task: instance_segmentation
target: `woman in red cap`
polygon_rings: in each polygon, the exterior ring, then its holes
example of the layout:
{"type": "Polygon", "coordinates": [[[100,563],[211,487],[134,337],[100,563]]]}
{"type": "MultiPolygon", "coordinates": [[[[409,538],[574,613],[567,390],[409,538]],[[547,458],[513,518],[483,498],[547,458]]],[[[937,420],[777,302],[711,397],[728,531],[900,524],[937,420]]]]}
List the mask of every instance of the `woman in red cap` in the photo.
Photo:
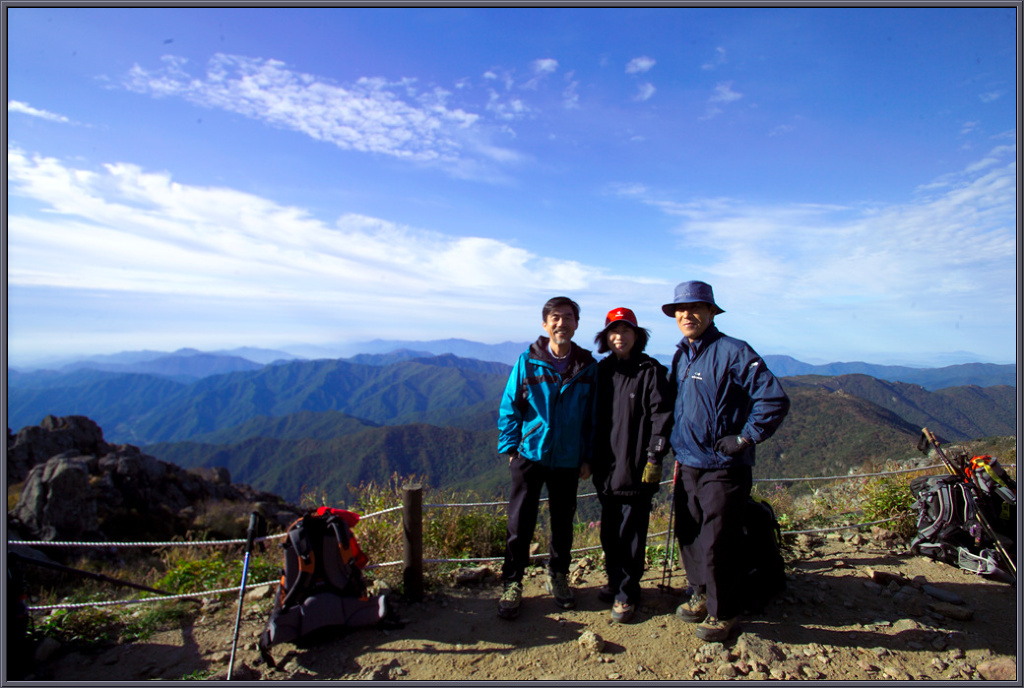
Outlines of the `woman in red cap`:
{"type": "Polygon", "coordinates": [[[673,395],[665,367],[644,352],[650,333],[638,325],[635,314],[629,309],[619,307],[608,312],[604,328],[595,338],[598,353],[611,353],[597,364],[597,403],[594,444],[591,468],[601,507],[600,537],[605,556],[608,584],[599,590],[599,600],[613,603],[611,619],[624,624],[632,618],[640,597],[640,582],[644,571],[647,535],[653,496],[659,488],[662,460],[668,449],[673,419],[673,395]]]}

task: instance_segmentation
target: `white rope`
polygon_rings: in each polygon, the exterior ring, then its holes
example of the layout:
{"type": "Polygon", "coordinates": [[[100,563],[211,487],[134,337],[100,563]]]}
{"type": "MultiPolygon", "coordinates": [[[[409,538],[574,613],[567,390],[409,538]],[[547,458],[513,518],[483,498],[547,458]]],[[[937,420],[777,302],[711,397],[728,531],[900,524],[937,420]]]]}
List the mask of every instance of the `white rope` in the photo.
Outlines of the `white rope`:
{"type": "Polygon", "coordinates": [[[936,464],[929,466],[925,466],[874,473],[858,474],[849,474],[841,476],[808,477],[796,478],[768,478],[754,479],[754,482],[793,482],[825,480],[855,479],[859,478],[892,475],[929,470],[936,468],[944,467],[944,464],[936,464]]]}
{"type": "Polygon", "coordinates": [[[359,518],[362,520],[373,517],[400,510],[404,507],[400,505],[386,509],[368,514],[363,515],[359,518]]]}
{"type": "MultiPolygon", "coordinates": [[[[178,541],[156,542],[107,542],[85,541],[32,541],[8,540],[8,545],[16,545],[34,547],[61,546],[68,547],[107,548],[132,547],[217,546],[239,544],[247,544],[247,538],[242,539],[211,541],[178,541]]],[[[286,537],[286,532],[254,539],[254,544],[274,539],[286,537]]]]}
{"type": "MultiPolygon", "coordinates": [[[[7,544],[34,547],[85,547],[96,548],[218,546],[245,544],[247,539],[239,539],[212,541],[125,542],[49,541],[23,541],[9,540],[7,544]]],[[[874,473],[837,476],[790,478],[772,478],[754,479],[754,482],[796,482],[805,481],[853,479],[891,475],[929,470],[944,466],[942,463],[936,465],[874,473]]],[[[504,502],[483,502],[448,504],[423,504],[427,508],[446,508],[492,506],[508,505],[504,502]]],[[[402,505],[360,516],[361,520],[401,510],[402,505]]],[[[285,537],[286,533],[257,538],[254,542],[258,542],[285,537]]],[[[578,499],[596,496],[597,492],[578,495],[578,499]]],[[[671,479],[659,483],[663,485],[671,484],[671,479]]],[[[543,502],[549,501],[546,497],[539,500],[543,502]]],[[[1015,463],[1008,465],[1015,468],[1015,463]]]]}
{"type": "MultiPolygon", "coordinates": [[[[240,586],[229,588],[224,588],[196,593],[192,593],[146,598],[80,603],[71,603],[54,605],[34,606],[27,606],[28,611],[45,611],[59,609],[79,609],[83,608],[121,605],[142,604],[181,599],[194,599],[200,597],[205,597],[230,592],[237,592],[241,590],[240,586]]],[[[280,581],[269,581],[261,583],[246,585],[246,589],[253,589],[276,584],[280,581]]]]}

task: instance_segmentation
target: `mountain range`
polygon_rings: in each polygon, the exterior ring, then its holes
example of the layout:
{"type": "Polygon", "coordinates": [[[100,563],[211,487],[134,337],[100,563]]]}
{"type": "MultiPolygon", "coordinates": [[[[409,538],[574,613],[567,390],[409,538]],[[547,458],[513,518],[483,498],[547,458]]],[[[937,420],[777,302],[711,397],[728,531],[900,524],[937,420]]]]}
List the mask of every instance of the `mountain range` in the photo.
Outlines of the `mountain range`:
{"type": "MultiPolygon", "coordinates": [[[[299,360],[337,359],[337,356],[315,356],[310,358],[285,351],[245,347],[226,351],[205,352],[186,348],[173,352],[139,351],[52,361],[50,366],[11,367],[8,372],[11,385],[37,384],[45,378],[58,379],[63,375],[81,369],[111,372],[154,374],[185,382],[225,373],[258,369],[264,365],[299,360]]],[[[777,376],[863,374],[883,380],[914,383],[931,390],[972,384],[980,386],[1005,385],[1016,386],[1016,364],[965,363],[934,368],[871,364],[863,362],[838,362],[812,365],[784,355],[764,355],[764,361],[777,376]]],[[[384,365],[400,360],[450,354],[460,358],[512,364],[528,346],[528,342],[507,342],[499,344],[486,344],[459,339],[427,341],[376,340],[335,347],[349,352],[348,361],[373,365],[384,365]]],[[[651,354],[668,367],[672,354],[651,354]]],[[[305,346],[297,349],[315,353],[316,348],[305,346]]]]}
{"type": "MultiPolygon", "coordinates": [[[[508,364],[406,348],[382,353],[362,353],[347,359],[275,360],[251,369],[239,369],[235,353],[183,352],[128,361],[105,359],[106,371],[78,365],[55,371],[11,371],[9,382],[8,426],[14,430],[40,422],[45,415],[85,415],[100,424],[108,441],[141,445],[147,453],[183,466],[226,466],[234,479],[297,501],[304,492],[324,489],[330,494],[347,494],[348,486],[373,481],[383,485],[392,475],[419,476],[432,486],[469,489],[492,496],[506,486],[507,466],[495,455],[497,403],[511,368],[508,364]],[[234,369],[212,375],[211,362],[221,359],[234,369]],[[136,371],[132,366],[150,366],[149,372],[136,371]]],[[[758,447],[758,476],[800,476],[846,473],[851,467],[913,453],[921,427],[927,426],[948,441],[1016,435],[1017,388],[1006,384],[979,385],[1008,371],[959,366],[933,370],[933,380],[966,378],[972,383],[931,390],[919,382],[890,381],[862,373],[823,375],[803,372],[820,368],[791,360],[769,363],[792,398],[792,413],[775,436],[758,447]]]]}

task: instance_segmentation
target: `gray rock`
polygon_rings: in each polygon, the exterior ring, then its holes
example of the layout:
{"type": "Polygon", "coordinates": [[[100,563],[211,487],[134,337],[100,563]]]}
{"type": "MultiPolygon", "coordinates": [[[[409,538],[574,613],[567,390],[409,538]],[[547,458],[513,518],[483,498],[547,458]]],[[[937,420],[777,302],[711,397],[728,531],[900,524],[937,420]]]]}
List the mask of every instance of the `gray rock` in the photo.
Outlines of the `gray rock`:
{"type": "Polygon", "coordinates": [[[955,593],[938,588],[935,586],[926,584],[922,586],[922,591],[930,596],[943,602],[960,605],[964,604],[964,599],[955,593]]]}

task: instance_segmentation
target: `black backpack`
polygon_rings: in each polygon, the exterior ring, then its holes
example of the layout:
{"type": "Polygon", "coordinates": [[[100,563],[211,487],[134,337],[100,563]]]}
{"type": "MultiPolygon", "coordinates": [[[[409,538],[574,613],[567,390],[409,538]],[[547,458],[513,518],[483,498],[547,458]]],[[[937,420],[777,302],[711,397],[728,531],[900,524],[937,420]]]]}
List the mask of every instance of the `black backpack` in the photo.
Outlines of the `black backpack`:
{"type": "Polygon", "coordinates": [[[774,597],[786,589],[785,562],[781,554],[782,540],[781,527],[770,504],[761,498],[750,496],[745,507],[742,548],[745,559],[743,578],[741,589],[744,595],[744,607],[746,611],[760,611],[774,597]]]}
{"type": "Polygon", "coordinates": [[[1011,582],[1016,579],[1002,553],[1015,560],[1015,482],[1003,473],[1002,485],[995,481],[989,484],[987,479],[992,473],[979,466],[980,472],[967,473],[967,478],[955,475],[923,476],[911,480],[910,489],[917,500],[914,506],[918,513],[917,533],[910,545],[911,551],[958,567],[977,574],[1011,582]]]}
{"type": "Polygon", "coordinates": [[[359,519],[359,515],[349,511],[322,506],[292,523],[281,546],[284,551],[284,566],[272,613],[258,643],[261,655],[269,666],[275,666],[268,649],[276,643],[294,641],[319,629],[338,626],[358,627],[376,624],[387,614],[384,597],[370,596],[361,570],[367,563],[367,557],[360,549],[351,529],[359,519]]]}

